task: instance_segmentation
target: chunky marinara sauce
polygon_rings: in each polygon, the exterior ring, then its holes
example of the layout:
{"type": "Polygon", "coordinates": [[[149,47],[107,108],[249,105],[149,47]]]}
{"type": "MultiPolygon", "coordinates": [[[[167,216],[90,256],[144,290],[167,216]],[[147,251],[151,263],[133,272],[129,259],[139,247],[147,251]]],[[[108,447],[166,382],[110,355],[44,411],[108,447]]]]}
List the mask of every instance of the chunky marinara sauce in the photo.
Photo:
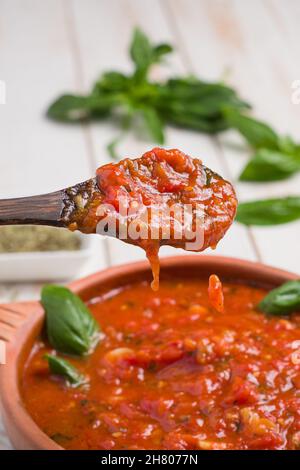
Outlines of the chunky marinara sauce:
{"type": "Polygon", "coordinates": [[[144,282],[113,291],[90,301],[89,305],[104,332],[104,338],[90,357],[69,360],[89,378],[89,384],[76,389],[67,387],[58,377],[51,376],[43,355],[52,349],[41,341],[36,343],[27,362],[21,386],[25,405],[32,417],[47,434],[64,448],[75,449],[300,449],[300,314],[285,318],[267,316],[255,310],[255,306],[267,292],[263,289],[235,283],[224,283],[225,308],[222,314],[211,306],[208,298],[207,281],[186,279],[173,281],[163,280],[157,294],[144,282]]]}
{"type": "Polygon", "coordinates": [[[202,251],[209,247],[215,247],[231,225],[236,214],[237,202],[235,192],[231,184],[202,164],[201,160],[191,157],[176,149],[167,150],[160,148],[155,148],[136,159],[127,158],[117,163],[111,163],[98,168],[96,177],[97,185],[89,199],[88,204],[73,213],[69,225],[72,230],[77,229],[87,233],[97,232],[117,237],[128,243],[139,246],[144,249],[151,263],[154,277],[153,288],[158,288],[159,269],[158,254],[160,246],[167,245],[198,252],[202,251]]]}

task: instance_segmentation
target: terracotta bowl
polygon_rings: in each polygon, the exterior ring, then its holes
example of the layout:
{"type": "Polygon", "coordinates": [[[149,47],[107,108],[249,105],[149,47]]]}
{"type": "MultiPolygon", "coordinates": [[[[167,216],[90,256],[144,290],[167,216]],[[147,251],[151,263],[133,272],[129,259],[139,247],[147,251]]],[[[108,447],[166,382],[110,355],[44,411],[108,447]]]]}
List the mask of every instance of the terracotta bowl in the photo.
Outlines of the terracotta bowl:
{"type": "MultiPolygon", "coordinates": [[[[0,395],[2,403],[2,414],[8,435],[15,449],[41,449],[56,450],[63,449],[41,431],[24,408],[21,397],[19,386],[22,375],[23,366],[34,342],[40,332],[43,323],[44,313],[38,301],[0,305],[0,339],[7,341],[6,365],[0,366],[0,395]]],[[[162,259],[162,267],[161,278],[188,277],[206,277],[212,273],[216,273],[223,279],[241,280],[272,288],[288,280],[297,279],[297,275],[257,263],[231,258],[197,255],[193,256],[189,255],[162,259]]],[[[70,284],[70,288],[86,300],[108,289],[144,279],[151,280],[151,275],[148,262],[145,261],[116,267],[103,271],[77,281],[70,284]]]]}

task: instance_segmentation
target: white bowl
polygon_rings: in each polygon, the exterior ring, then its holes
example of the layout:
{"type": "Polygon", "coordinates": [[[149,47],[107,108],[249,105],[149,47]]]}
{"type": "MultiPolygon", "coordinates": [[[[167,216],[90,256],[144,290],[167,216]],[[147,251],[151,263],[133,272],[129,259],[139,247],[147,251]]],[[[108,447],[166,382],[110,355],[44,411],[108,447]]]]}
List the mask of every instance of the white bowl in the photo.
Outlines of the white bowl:
{"type": "Polygon", "coordinates": [[[86,236],[77,233],[81,240],[81,246],[78,250],[70,251],[33,252],[17,253],[0,253],[0,281],[4,282],[39,281],[48,281],[55,280],[60,281],[74,278],[78,275],[93,254],[93,248],[98,241],[92,236],[86,236]]]}

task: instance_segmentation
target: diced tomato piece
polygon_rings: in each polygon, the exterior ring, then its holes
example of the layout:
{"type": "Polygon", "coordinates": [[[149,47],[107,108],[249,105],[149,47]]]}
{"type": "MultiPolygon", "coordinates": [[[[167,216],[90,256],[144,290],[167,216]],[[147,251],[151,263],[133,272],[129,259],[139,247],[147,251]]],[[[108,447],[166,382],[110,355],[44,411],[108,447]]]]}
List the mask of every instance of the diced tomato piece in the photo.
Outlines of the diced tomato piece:
{"type": "Polygon", "coordinates": [[[211,275],[209,278],[209,284],[208,291],[209,299],[211,304],[218,312],[223,313],[224,311],[224,298],[222,284],[218,276],[216,275],[211,275]]]}
{"type": "Polygon", "coordinates": [[[266,434],[266,435],[249,441],[248,448],[252,450],[273,450],[280,449],[283,443],[283,440],[280,435],[271,433],[273,434],[266,434]]]}
{"type": "Polygon", "coordinates": [[[258,399],[258,394],[256,386],[248,381],[243,379],[240,377],[235,377],[232,382],[229,392],[224,402],[226,404],[232,404],[247,405],[256,403],[258,399]]]}

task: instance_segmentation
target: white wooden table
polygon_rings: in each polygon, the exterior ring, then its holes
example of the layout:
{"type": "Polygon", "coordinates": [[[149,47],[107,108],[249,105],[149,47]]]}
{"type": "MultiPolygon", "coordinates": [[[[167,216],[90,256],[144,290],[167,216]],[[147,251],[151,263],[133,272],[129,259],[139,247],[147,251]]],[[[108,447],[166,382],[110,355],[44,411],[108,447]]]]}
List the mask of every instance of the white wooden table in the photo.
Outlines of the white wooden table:
{"type": "MultiPolygon", "coordinates": [[[[299,0],[31,0],[0,0],[0,80],[6,81],[7,103],[0,106],[0,197],[12,197],[36,194],[61,188],[91,177],[97,166],[110,160],[104,146],[119,131],[106,123],[98,123],[85,127],[57,124],[46,119],[44,114],[48,104],[64,91],[85,92],[101,72],[110,69],[130,70],[131,66],[127,51],[133,27],[138,25],[148,33],[154,41],[167,41],[176,46],[176,53],[169,58],[170,71],[173,75],[195,73],[207,80],[217,80],[226,75],[230,84],[237,88],[242,96],[254,104],[256,116],[269,122],[281,132],[291,134],[300,141],[300,105],[291,104],[292,82],[300,78],[300,34],[299,30],[300,4],[299,0]]],[[[201,157],[207,165],[235,183],[241,201],[264,197],[300,194],[300,176],[278,183],[254,185],[236,182],[237,177],[248,157],[246,151],[237,151],[233,146],[240,143],[235,135],[230,133],[214,138],[188,131],[168,128],[166,147],[177,147],[192,155],[201,157]]],[[[300,253],[299,248],[300,222],[277,227],[248,229],[236,223],[214,253],[260,261],[299,273],[300,253]]],[[[99,240],[99,247],[84,274],[112,265],[144,258],[143,251],[115,240],[99,240]]],[[[41,285],[0,285],[0,302],[37,297],[41,285]]],[[[138,156],[153,144],[136,141],[131,135],[120,147],[123,156],[138,156]]],[[[0,448],[10,448],[0,424],[0,448]]],[[[165,76],[166,70],[155,69],[155,77],[165,76]]],[[[173,249],[163,248],[161,255],[175,254],[173,249]]]]}

